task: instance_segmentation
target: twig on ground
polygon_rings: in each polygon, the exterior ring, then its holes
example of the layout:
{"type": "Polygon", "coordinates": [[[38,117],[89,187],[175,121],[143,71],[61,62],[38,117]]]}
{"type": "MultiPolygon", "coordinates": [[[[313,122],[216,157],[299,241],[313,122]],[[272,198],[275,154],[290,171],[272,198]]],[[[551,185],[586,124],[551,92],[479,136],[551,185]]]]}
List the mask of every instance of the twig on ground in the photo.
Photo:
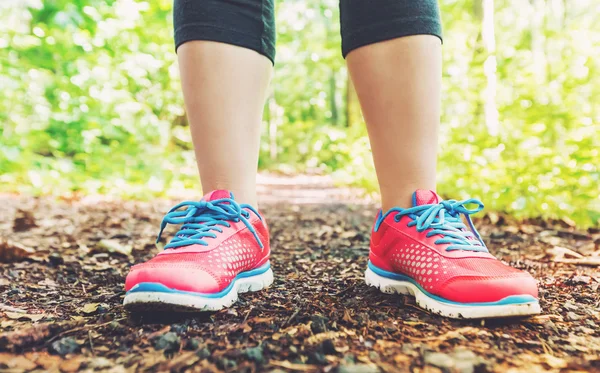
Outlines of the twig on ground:
{"type": "Polygon", "coordinates": [[[93,356],[97,355],[95,353],[95,352],[92,340],[91,331],[92,330],[88,330],[88,337],[91,351],[93,356]]]}
{"type": "Polygon", "coordinates": [[[336,296],[342,295],[343,294],[355,288],[356,286],[356,284],[354,284],[334,294],[336,296]]]}
{"type": "Polygon", "coordinates": [[[3,303],[0,303],[0,309],[1,311],[5,311],[19,313],[27,313],[27,311],[22,309],[10,306],[3,303]]]}
{"type": "Polygon", "coordinates": [[[242,324],[246,322],[249,316],[253,310],[254,308],[252,305],[246,314],[243,321],[242,320],[242,324]]]}
{"type": "Polygon", "coordinates": [[[296,308],[293,314],[283,323],[281,327],[283,328],[284,327],[293,321],[296,317],[300,311],[300,308],[296,308]]]}
{"type": "Polygon", "coordinates": [[[48,340],[47,343],[51,343],[52,342],[58,338],[68,334],[83,330],[90,329],[99,328],[110,324],[114,322],[118,322],[126,319],[124,316],[123,318],[115,319],[105,323],[99,324],[86,325],[78,328],[74,328],[69,330],[64,331],[56,335],[48,340]]]}

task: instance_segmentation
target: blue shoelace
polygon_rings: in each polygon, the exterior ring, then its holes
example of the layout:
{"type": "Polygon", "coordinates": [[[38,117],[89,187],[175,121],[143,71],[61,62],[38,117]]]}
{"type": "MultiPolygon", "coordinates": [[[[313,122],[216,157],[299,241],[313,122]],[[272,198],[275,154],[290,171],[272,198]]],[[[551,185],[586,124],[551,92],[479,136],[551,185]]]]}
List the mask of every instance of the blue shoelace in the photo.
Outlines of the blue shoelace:
{"type": "Polygon", "coordinates": [[[235,200],[228,198],[224,198],[208,202],[204,201],[186,201],[179,204],[170,209],[163,219],[161,223],[160,231],[157,238],[157,243],[159,242],[164,229],[168,224],[172,224],[176,225],[183,224],[172,240],[164,247],[165,249],[181,247],[196,244],[207,246],[208,244],[203,238],[217,238],[216,232],[223,233],[222,227],[231,227],[230,222],[237,222],[241,221],[253,234],[262,249],[263,245],[256,231],[249,221],[250,213],[244,209],[248,209],[253,212],[260,218],[260,216],[254,208],[246,204],[238,204],[235,200]],[[188,207],[184,210],[179,210],[184,207],[188,207]]]}
{"type": "Polygon", "coordinates": [[[398,223],[403,216],[408,216],[413,220],[408,223],[409,227],[416,226],[417,232],[422,232],[431,228],[433,229],[425,236],[430,237],[436,235],[440,235],[443,237],[433,242],[436,244],[451,244],[446,249],[447,251],[460,250],[483,252],[488,252],[487,248],[474,226],[471,220],[470,215],[481,211],[484,207],[483,203],[476,199],[468,199],[463,201],[449,200],[441,202],[437,204],[428,204],[405,209],[397,208],[392,208],[384,214],[381,214],[375,225],[376,232],[385,218],[390,214],[396,213],[394,220],[398,223]],[[462,221],[461,215],[465,216],[470,228],[470,231],[462,221]],[[469,204],[474,204],[478,206],[471,210],[465,206],[469,204]]]}

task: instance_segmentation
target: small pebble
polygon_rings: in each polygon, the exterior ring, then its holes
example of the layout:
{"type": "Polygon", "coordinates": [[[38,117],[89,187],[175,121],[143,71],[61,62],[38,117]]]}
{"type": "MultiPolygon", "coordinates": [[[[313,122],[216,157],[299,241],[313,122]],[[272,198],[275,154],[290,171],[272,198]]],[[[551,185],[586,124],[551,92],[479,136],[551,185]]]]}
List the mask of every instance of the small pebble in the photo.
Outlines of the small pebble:
{"type": "Polygon", "coordinates": [[[322,352],[313,352],[308,354],[308,363],[310,364],[321,365],[325,365],[327,364],[327,360],[325,356],[322,352]]]}
{"type": "Polygon", "coordinates": [[[354,365],[354,364],[356,360],[354,355],[350,353],[346,353],[348,354],[345,354],[341,362],[342,365],[354,365]]]}
{"type": "Polygon", "coordinates": [[[64,337],[52,343],[50,347],[51,351],[61,356],[65,356],[65,355],[73,353],[79,350],[80,347],[75,338],[71,337],[64,337]]]}
{"type": "Polygon", "coordinates": [[[236,368],[237,367],[237,363],[233,360],[227,359],[228,358],[223,358],[217,361],[217,367],[224,370],[232,370],[236,368]]]}
{"type": "Polygon", "coordinates": [[[498,239],[506,237],[506,232],[504,231],[495,231],[491,233],[490,236],[493,239],[498,239]]]}
{"type": "Polygon", "coordinates": [[[205,347],[197,351],[196,354],[199,358],[203,360],[209,358],[211,355],[211,353],[209,349],[205,347]]]}
{"type": "Polygon", "coordinates": [[[196,338],[191,338],[193,339],[189,339],[186,345],[186,348],[189,350],[197,350],[200,344],[200,340],[196,338]]]}
{"type": "Polygon", "coordinates": [[[170,352],[175,351],[179,349],[180,342],[180,338],[176,333],[172,332],[168,332],[156,338],[154,342],[154,347],[158,350],[165,350],[165,352],[170,352]]]}
{"type": "Polygon", "coordinates": [[[321,349],[325,355],[336,355],[337,353],[337,351],[334,344],[332,340],[328,339],[322,342],[320,348],[321,346],[321,349]]]}
{"type": "Polygon", "coordinates": [[[48,257],[48,259],[51,265],[56,266],[60,265],[64,263],[64,259],[61,255],[61,254],[57,252],[52,252],[48,257]]]}
{"type": "Polygon", "coordinates": [[[431,365],[446,371],[450,371],[464,373],[473,373],[476,371],[480,371],[485,365],[485,361],[476,355],[473,351],[462,348],[458,348],[450,354],[435,352],[426,352],[424,355],[425,364],[431,365]]]}
{"type": "Polygon", "coordinates": [[[264,358],[263,350],[262,346],[259,346],[255,347],[249,348],[244,351],[244,355],[250,360],[254,361],[259,364],[263,363],[265,359],[264,358]]]}
{"type": "Polygon", "coordinates": [[[314,334],[317,334],[322,333],[327,331],[327,323],[328,319],[327,318],[320,315],[315,315],[311,317],[311,329],[314,334]]]}
{"type": "Polygon", "coordinates": [[[178,334],[182,334],[188,331],[188,327],[187,323],[178,323],[180,324],[175,324],[171,325],[170,331],[175,333],[178,334]]]}

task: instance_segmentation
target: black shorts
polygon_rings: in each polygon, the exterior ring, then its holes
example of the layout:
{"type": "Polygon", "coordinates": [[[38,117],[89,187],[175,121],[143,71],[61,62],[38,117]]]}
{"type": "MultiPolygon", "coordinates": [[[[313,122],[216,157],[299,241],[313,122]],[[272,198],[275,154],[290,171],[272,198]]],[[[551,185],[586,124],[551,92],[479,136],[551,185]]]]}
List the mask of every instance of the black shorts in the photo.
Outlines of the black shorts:
{"type": "MultiPolygon", "coordinates": [[[[275,56],[275,35],[274,0],[174,0],[174,23],[176,48],[187,41],[196,40],[206,40],[226,43],[252,49],[264,55],[274,62],[275,56]]],[[[438,36],[441,40],[441,23],[437,0],[340,0],[340,12],[342,47],[342,54],[345,58],[350,51],[362,46],[407,35],[428,34],[438,36]]]]}

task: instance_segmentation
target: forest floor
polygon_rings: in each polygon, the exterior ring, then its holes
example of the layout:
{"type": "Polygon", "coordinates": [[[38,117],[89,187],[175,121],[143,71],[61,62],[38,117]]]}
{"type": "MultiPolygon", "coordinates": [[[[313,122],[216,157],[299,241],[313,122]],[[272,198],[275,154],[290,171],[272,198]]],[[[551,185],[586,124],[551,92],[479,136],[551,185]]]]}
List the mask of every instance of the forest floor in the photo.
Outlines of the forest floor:
{"type": "Polygon", "coordinates": [[[174,201],[135,202],[89,197],[73,200],[0,195],[0,371],[111,371],[280,371],[397,372],[600,372],[600,229],[578,230],[570,221],[516,220],[506,216],[489,213],[476,221],[492,253],[508,263],[532,273],[539,282],[542,314],[531,318],[476,321],[445,319],[418,309],[411,297],[384,294],[363,284],[363,274],[367,261],[370,224],[377,208],[355,195],[355,191],[330,188],[326,180],[265,178],[261,189],[262,209],[270,224],[275,282],[267,291],[243,294],[235,307],[215,313],[191,314],[130,314],[122,308],[124,278],[130,265],[148,259],[158,251],[154,242],[161,217],[174,201]]]}

